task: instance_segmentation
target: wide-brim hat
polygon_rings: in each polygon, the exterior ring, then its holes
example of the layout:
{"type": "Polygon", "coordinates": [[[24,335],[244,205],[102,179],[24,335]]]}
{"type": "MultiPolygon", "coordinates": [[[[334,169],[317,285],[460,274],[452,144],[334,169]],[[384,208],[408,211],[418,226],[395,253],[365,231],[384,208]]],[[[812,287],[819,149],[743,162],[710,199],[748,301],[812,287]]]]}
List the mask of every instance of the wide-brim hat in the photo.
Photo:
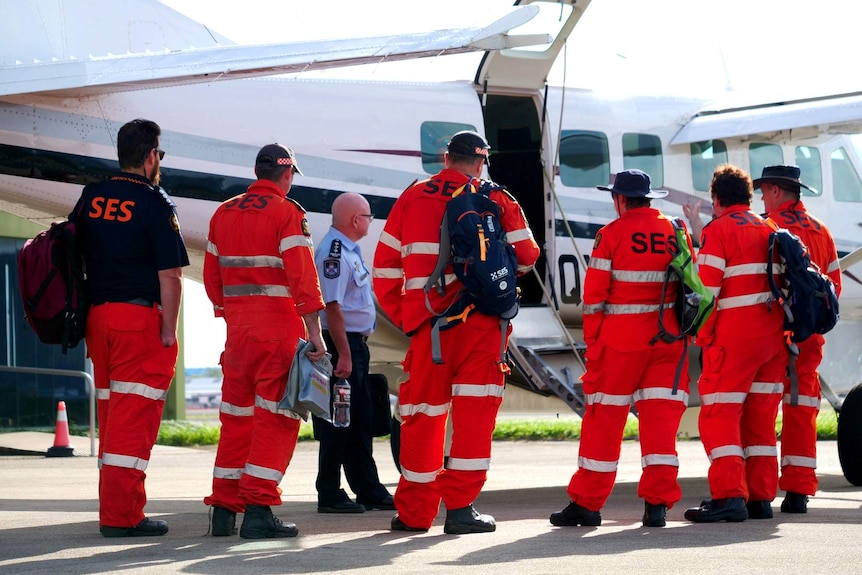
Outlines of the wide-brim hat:
{"type": "Polygon", "coordinates": [[[601,186],[597,186],[597,189],[613,192],[627,197],[638,198],[662,198],[668,195],[668,192],[664,190],[652,190],[651,183],[649,175],[642,171],[637,169],[632,169],[617,173],[611,187],[601,186]]]}
{"type": "Polygon", "coordinates": [[[256,166],[272,167],[285,166],[291,166],[294,172],[300,175],[304,175],[299,168],[293,149],[277,143],[265,145],[258,153],[255,161],[256,166]]]}
{"type": "Polygon", "coordinates": [[[470,157],[483,157],[485,164],[490,165],[489,158],[489,152],[490,146],[486,140],[479,134],[473,131],[468,130],[455,133],[447,144],[447,151],[453,154],[470,157]]]}
{"type": "Polygon", "coordinates": [[[753,180],[753,187],[756,189],[760,188],[762,183],[774,183],[779,185],[783,183],[789,183],[803,187],[807,189],[816,195],[819,192],[801,181],[801,170],[798,166],[792,165],[775,165],[773,166],[767,166],[763,168],[761,177],[753,180]]]}

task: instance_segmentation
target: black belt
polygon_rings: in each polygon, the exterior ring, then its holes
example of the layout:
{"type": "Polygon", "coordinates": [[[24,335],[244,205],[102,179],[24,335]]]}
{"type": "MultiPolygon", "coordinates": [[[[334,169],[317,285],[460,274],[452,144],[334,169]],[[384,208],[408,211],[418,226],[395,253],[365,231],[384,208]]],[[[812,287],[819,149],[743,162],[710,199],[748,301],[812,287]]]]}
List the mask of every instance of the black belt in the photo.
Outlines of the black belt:
{"type": "MultiPolygon", "coordinates": [[[[363,334],[359,332],[346,332],[347,339],[360,339],[363,343],[367,342],[369,336],[363,334]]],[[[323,332],[331,338],[332,334],[327,329],[323,332]]]]}
{"type": "Polygon", "coordinates": [[[134,298],[134,299],[121,302],[117,303],[124,303],[143,306],[146,307],[153,307],[154,302],[150,300],[143,298],[134,298]]]}

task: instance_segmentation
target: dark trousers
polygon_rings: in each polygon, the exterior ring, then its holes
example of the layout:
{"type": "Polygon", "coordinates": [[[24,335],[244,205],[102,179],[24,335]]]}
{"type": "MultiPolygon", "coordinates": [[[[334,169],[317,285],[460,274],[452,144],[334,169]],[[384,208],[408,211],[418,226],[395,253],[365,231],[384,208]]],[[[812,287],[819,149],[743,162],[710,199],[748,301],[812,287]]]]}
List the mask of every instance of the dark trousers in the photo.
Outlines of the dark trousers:
{"type": "MultiPolygon", "coordinates": [[[[345,428],[336,428],[332,424],[315,417],[313,419],[314,431],[320,442],[319,457],[319,469],[316,481],[319,506],[331,506],[344,500],[340,482],[340,473],[342,466],[348,483],[360,502],[378,501],[390,494],[380,482],[372,451],[372,407],[369,374],[370,353],[361,334],[347,333],[353,369],[348,379],[351,389],[350,426],[345,428]]],[[[324,331],[324,340],[332,355],[332,366],[337,364],[338,354],[334,343],[328,332],[324,331]]]]}

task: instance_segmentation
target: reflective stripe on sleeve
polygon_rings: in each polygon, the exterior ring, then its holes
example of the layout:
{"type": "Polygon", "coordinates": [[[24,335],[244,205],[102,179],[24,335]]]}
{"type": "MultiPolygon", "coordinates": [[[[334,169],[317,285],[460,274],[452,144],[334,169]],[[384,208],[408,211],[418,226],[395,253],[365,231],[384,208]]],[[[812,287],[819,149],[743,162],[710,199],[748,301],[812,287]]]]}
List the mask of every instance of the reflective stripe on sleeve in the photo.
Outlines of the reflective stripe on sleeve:
{"type": "Polygon", "coordinates": [[[380,243],[389,247],[401,253],[401,242],[389,233],[385,231],[380,234],[379,241],[380,243]]]}
{"type": "Polygon", "coordinates": [[[506,231],[505,238],[508,243],[513,244],[522,241],[531,239],[534,237],[532,232],[530,228],[523,228],[518,230],[506,231]]]}
{"type": "Polygon", "coordinates": [[[698,255],[697,262],[698,266],[707,266],[712,267],[719,270],[723,272],[726,266],[726,259],[714,255],[701,253],[698,255]]]}
{"type": "Polygon", "coordinates": [[[440,250],[440,246],[439,242],[414,242],[412,243],[403,245],[401,252],[402,257],[406,257],[413,254],[430,255],[438,256],[440,250]]]}
{"type": "Polygon", "coordinates": [[[589,259],[588,268],[591,268],[603,271],[611,271],[611,260],[604,258],[593,257],[589,259]]]}
{"type": "Polygon", "coordinates": [[[313,249],[313,243],[311,238],[303,235],[295,235],[293,236],[289,236],[282,238],[279,244],[279,250],[281,254],[295,247],[305,247],[313,249]]]}
{"type": "Polygon", "coordinates": [[[284,269],[283,261],[280,257],[274,256],[261,255],[259,256],[223,256],[219,257],[219,264],[223,267],[245,268],[260,267],[264,267],[284,269]]]}
{"type": "Polygon", "coordinates": [[[739,296],[727,297],[719,297],[717,304],[717,310],[730,309],[755,305],[763,303],[767,303],[773,300],[773,295],[769,292],[761,292],[759,293],[739,296]]]}
{"type": "Polygon", "coordinates": [[[218,249],[216,245],[216,244],[213,243],[209,241],[207,243],[206,251],[211,254],[218,257],[219,255],[218,249]]]}
{"type": "Polygon", "coordinates": [[[663,283],[665,276],[665,271],[646,271],[624,270],[612,270],[611,275],[612,279],[625,282],[648,283],[663,283]]]}

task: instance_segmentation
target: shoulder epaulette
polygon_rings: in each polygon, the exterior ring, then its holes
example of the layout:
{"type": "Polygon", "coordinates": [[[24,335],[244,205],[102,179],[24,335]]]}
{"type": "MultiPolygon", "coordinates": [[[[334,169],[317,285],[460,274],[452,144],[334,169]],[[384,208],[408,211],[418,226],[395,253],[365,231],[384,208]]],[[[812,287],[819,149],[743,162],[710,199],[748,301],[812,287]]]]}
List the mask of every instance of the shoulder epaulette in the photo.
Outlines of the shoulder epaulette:
{"type": "Polygon", "coordinates": [[[342,241],[338,238],[334,238],[332,241],[330,246],[329,257],[332,258],[340,259],[341,255],[342,247],[342,241]]]}
{"type": "Polygon", "coordinates": [[[176,208],[176,204],[165,190],[165,189],[159,186],[153,186],[154,190],[155,190],[160,194],[162,198],[165,202],[170,208],[174,209],[176,208]]]}
{"type": "Polygon", "coordinates": [[[306,211],[304,207],[297,201],[292,198],[285,196],[285,200],[286,200],[292,203],[299,209],[301,213],[306,213],[306,211]]]}

